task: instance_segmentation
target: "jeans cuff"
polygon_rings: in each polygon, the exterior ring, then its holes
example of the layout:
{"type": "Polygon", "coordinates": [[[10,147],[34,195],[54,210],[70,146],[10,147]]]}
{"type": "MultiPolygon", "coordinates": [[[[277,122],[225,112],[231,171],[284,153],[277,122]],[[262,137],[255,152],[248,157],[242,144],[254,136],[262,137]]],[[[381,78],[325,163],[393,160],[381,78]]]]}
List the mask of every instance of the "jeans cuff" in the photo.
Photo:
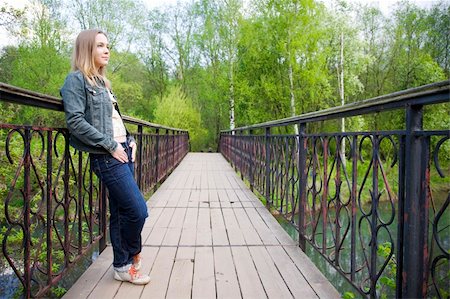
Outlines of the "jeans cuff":
{"type": "Polygon", "coordinates": [[[127,272],[131,266],[131,264],[127,264],[127,265],[120,267],[114,267],[114,270],[118,272],[127,272]]]}

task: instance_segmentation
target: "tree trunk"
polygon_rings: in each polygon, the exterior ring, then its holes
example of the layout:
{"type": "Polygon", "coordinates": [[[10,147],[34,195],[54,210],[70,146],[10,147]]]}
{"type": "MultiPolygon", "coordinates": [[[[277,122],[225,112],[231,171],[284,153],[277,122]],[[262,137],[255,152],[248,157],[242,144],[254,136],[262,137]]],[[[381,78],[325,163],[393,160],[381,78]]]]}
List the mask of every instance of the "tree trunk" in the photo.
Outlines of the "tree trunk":
{"type": "MultiPolygon", "coordinates": [[[[291,116],[295,116],[296,115],[295,102],[294,85],[293,76],[293,69],[292,65],[290,47],[291,49],[290,31],[289,29],[288,34],[287,50],[288,60],[288,70],[289,82],[290,100],[291,116]]],[[[295,134],[298,135],[299,133],[298,126],[296,123],[294,126],[295,134]]]]}
{"type": "Polygon", "coordinates": [[[233,65],[233,61],[232,58],[230,62],[229,73],[229,81],[230,79],[229,87],[229,91],[230,117],[230,128],[232,131],[235,127],[235,119],[234,110],[235,104],[234,85],[233,65]]]}
{"type": "MultiPolygon", "coordinates": [[[[342,31],[340,38],[340,69],[339,71],[338,69],[339,92],[341,101],[341,105],[344,106],[345,104],[344,83],[344,35],[342,31]],[[339,73],[340,70],[340,74],[339,73]]],[[[341,145],[341,157],[344,168],[346,164],[345,153],[345,138],[342,138],[341,145]]],[[[345,119],[343,116],[341,119],[341,132],[345,132],[345,119]]]]}

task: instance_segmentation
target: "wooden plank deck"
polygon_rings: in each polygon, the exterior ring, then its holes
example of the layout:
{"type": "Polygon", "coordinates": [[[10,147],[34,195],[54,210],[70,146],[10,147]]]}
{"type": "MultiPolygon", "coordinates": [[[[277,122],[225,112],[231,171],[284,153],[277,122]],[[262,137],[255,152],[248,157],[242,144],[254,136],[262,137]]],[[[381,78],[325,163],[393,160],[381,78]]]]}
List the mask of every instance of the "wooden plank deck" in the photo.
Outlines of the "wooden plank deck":
{"type": "Polygon", "coordinates": [[[109,245],[105,250],[63,298],[67,299],[78,298],[257,298],[341,298],[335,289],[317,269],[250,190],[245,185],[222,156],[214,153],[189,153],[186,157],[149,200],[148,205],[150,213],[142,233],[143,245],[143,271],[149,274],[152,280],[147,286],[136,286],[129,283],[121,283],[113,279],[112,258],[112,250],[109,245]]]}

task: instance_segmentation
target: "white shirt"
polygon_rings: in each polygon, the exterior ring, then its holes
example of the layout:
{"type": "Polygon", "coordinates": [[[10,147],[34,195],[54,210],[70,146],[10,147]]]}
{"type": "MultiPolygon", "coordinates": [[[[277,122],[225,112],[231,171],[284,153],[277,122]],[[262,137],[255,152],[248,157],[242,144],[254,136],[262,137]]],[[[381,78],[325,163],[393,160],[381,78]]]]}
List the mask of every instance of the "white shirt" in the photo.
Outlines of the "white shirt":
{"type": "Polygon", "coordinates": [[[120,143],[126,142],[126,130],[122,119],[120,115],[116,109],[114,104],[117,104],[117,102],[109,89],[108,88],[108,93],[113,107],[112,120],[113,130],[114,140],[120,143]]]}

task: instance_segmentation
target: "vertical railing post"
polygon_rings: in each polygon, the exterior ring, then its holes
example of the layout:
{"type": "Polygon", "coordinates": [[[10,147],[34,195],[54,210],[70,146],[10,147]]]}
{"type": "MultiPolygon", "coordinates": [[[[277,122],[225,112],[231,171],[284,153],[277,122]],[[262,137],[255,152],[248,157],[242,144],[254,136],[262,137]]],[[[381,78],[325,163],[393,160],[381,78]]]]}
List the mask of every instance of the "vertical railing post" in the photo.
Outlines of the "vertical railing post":
{"type": "Polygon", "coordinates": [[[236,144],[235,131],[231,131],[233,132],[230,132],[230,159],[231,165],[234,169],[235,167],[235,162],[236,164],[235,157],[235,148],[236,144]]]}
{"type": "Polygon", "coordinates": [[[221,139],[223,139],[221,147],[225,154],[228,161],[230,161],[230,157],[229,152],[230,146],[229,141],[230,141],[229,137],[227,133],[222,133],[221,135],[221,139]]]}
{"type": "Polygon", "coordinates": [[[226,138],[225,145],[227,157],[228,161],[233,165],[232,158],[231,159],[232,151],[232,137],[230,133],[226,133],[226,138]]]}
{"type": "Polygon", "coordinates": [[[175,150],[175,155],[174,153],[175,159],[174,163],[176,166],[178,162],[180,157],[180,138],[179,138],[181,133],[180,131],[176,131],[176,134],[174,138],[175,150]]]}
{"type": "Polygon", "coordinates": [[[298,147],[298,168],[299,184],[298,188],[299,206],[299,212],[298,227],[299,237],[298,239],[300,248],[304,251],[306,250],[306,240],[305,236],[306,232],[306,198],[307,194],[306,190],[307,186],[308,171],[306,167],[306,157],[307,151],[306,144],[307,140],[305,135],[306,129],[306,123],[300,123],[299,126],[298,147]]]}
{"type": "Polygon", "coordinates": [[[230,165],[231,166],[232,166],[231,155],[231,134],[228,132],[224,134],[226,138],[224,142],[225,142],[225,149],[227,156],[227,160],[229,161],[230,165]]]}
{"type": "Polygon", "coordinates": [[[172,157],[171,170],[175,167],[176,161],[176,154],[175,141],[177,133],[176,131],[172,131],[172,157]]]}
{"type": "Polygon", "coordinates": [[[225,136],[226,138],[224,142],[224,147],[227,158],[227,159],[231,164],[231,138],[229,133],[224,133],[226,134],[225,136]]]}
{"type": "Polygon", "coordinates": [[[30,128],[26,128],[24,134],[25,132],[24,141],[24,174],[23,191],[24,205],[23,209],[24,213],[23,217],[24,223],[23,231],[24,257],[24,268],[23,272],[24,278],[24,286],[25,290],[24,292],[25,298],[31,298],[31,285],[32,281],[31,264],[31,234],[30,229],[31,221],[30,217],[31,209],[30,205],[31,199],[31,185],[30,181],[31,163],[31,143],[32,135],[30,131],[30,128]]]}
{"type": "Polygon", "coordinates": [[[271,202],[270,197],[270,190],[271,186],[270,177],[270,127],[266,127],[265,130],[265,167],[265,187],[266,207],[270,207],[271,202]]]}
{"type": "Polygon", "coordinates": [[[189,132],[185,133],[187,134],[187,141],[186,139],[188,149],[187,150],[186,154],[191,151],[191,143],[189,137],[189,132]]]}
{"type": "Polygon", "coordinates": [[[417,135],[416,131],[422,131],[423,127],[423,107],[419,105],[407,107],[406,114],[406,129],[405,174],[405,185],[404,224],[403,255],[402,292],[401,296],[405,298],[422,298],[426,297],[427,289],[427,277],[428,271],[427,267],[428,251],[428,247],[427,243],[428,237],[428,207],[426,179],[428,162],[429,150],[425,138],[417,135]]]}
{"type": "Polygon", "coordinates": [[[222,152],[220,153],[225,154],[226,159],[229,161],[228,152],[228,134],[225,132],[221,132],[220,135],[220,139],[219,152],[222,152]]]}
{"type": "Polygon", "coordinates": [[[235,131],[235,135],[233,139],[235,140],[235,144],[234,149],[235,149],[234,168],[236,172],[239,170],[240,156],[239,148],[240,146],[240,141],[239,137],[240,131],[235,131]]]}
{"type": "Polygon", "coordinates": [[[378,241],[377,237],[378,231],[378,206],[380,195],[378,183],[379,181],[379,171],[380,165],[379,161],[380,149],[380,139],[378,135],[373,135],[372,148],[372,185],[371,196],[370,229],[370,256],[369,265],[370,287],[370,298],[375,299],[377,295],[377,291],[376,287],[377,281],[377,274],[378,252],[378,241]]]}
{"type": "MultiPolygon", "coordinates": [[[[70,195],[69,189],[70,175],[70,165],[71,157],[70,157],[69,134],[67,133],[65,141],[64,164],[64,173],[63,177],[64,187],[64,205],[63,203],[64,211],[64,240],[63,245],[66,252],[70,252],[70,233],[69,229],[70,223],[69,213],[70,199],[69,195],[70,195]]],[[[64,257],[64,268],[68,268],[70,263],[69,259],[69,255],[65,254],[64,257]]]]}
{"type": "Polygon", "coordinates": [[[400,136],[399,141],[399,170],[398,179],[399,183],[398,196],[398,206],[397,237],[397,243],[396,241],[397,250],[396,254],[397,256],[396,279],[396,298],[402,298],[402,284],[403,262],[403,254],[404,250],[403,246],[404,232],[404,220],[405,212],[404,208],[405,200],[405,155],[406,150],[405,146],[406,140],[406,136],[400,136]]]}
{"type": "Polygon", "coordinates": [[[350,265],[350,275],[351,281],[355,281],[356,273],[357,269],[356,260],[356,244],[357,222],[357,212],[358,208],[357,206],[358,184],[358,174],[357,170],[358,154],[358,146],[357,148],[358,140],[356,135],[352,139],[351,151],[352,155],[352,178],[351,201],[351,247],[350,260],[351,258],[350,265]]]}
{"type": "Polygon", "coordinates": [[[249,148],[248,152],[249,158],[249,175],[250,189],[253,193],[254,189],[254,160],[256,157],[255,152],[255,142],[253,136],[253,129],[250,129],[248,135],[249,133],[248,141],[249,139],[249,148]]]}
{"type": "Polygon", "coordinates": [[[306,129],[306,123],[299,123],[298,149],[298,164],[299,186],[299,244],[300,248],[304,251],[306,250],[306,237],[305,239],[306,231],[306,216],[307,188],[307,169],[306,165],[307,151],[307,139],[305,135],[306,129]]]}
{"type": "Polygon", "coordinates": [[[94,230],[95,216],[96,218],[95,211],[96,207],[94,205],[94,192],[93,177],[94,173],[93,171],[92,162],[89,156],[88,157],[90,166],[87,174],[89,183],[88,189],[89,215],[89,221],[91,224],[89,231],[90,243],[92,244],[94,241],[95,236],[94,235],[94,230]]]}
{"type": "Polygon", "coordinates": [[[329,141],[326,136],[323,141],[323,178],[321,200],[321,209],[322,223],[321,227],[322,231],[322,254],[326,256],[327,246],[327,229],[328,207],[328,190],[329,186],[328,175],[328,157],[329,141]]]}
{"type": "Polygon", "coordinates": [[[176,137],[177,156],[177,160],[176,164],[178,165],[179,161],[180,162],[182,155],[182,132],[180,131],[178,131],[176,137]]]}
{"type": "Polygon", "coordinates": [[[235,143],[234,134],[235,136],[234,132],[229,134],[229,154],[231,166],[234,167],[234,164],[235,162],[233,158],[234,150],[234,145],[235,143]]]}
{"type": "Polygon", "coordinates": [[[171,155],[172,139],[173,134],[172,130],[168,130],[167,133],[167,156],[166,177],[167,177],[169,173],[171,168],[171,164],[172,154],[171,155]]]}
{"type": "Polygon", "coordinates": [[[233,135],[234,134],[228,133],[227,140],[228,155],[229,163],[230,161],[232,168],[234,163],[232,156],[233,154],[233,146],[234,142],[233,135]]]}
{"type": "Polygon", "coordinates": [[[246,164],[245,157],[246,153],[245,152],[245,142],[243,130],[241,130],[239,131],[240,139],[240,149],[239,153],[240,159],[239,157],[240,162],[238,166],[239,169],[240,167],[241,179],[242,180],[244,180],[245,164],[246,164]]]}
{"type": "Polygon", "coordinates": [[[341,180],[341,170],[345,174],[345,170],[340,169],[345,167],[346,163],[345,146],[345,136],[341,136],[341,140],[338,135],[336,138],[336,154],[335,152],[336,160],[336,171],[335,175],[336,193],[335,208],[334,212],[336,216],[335,229],[335,244],[334,249],[335,253],[334,256],[335,260],[334,263],[336,267],[340,267],[340,251],[342,247],[341,240],[344,242],[341,238],[341,230],[342,224],[340,220],[339,222],[342,204],[341,206],[341,192],[340,190],[342,181],[341,180]]]}
{"type": "Polygon", "coordinates": [[[156,191],[159,177],[159,147],[160,139],[159,128],[156,128],[156,132],[155,151],[154,150],[155,157],[154,159],[155,163],[155,180],[154,191],[156,191]]]}
{"type": "Polygon", "coordinates": [[[142,179],[143,159],[142,160],[143,154],[143,127],[142,125],[138,125],[138,145],[137,143],[138,149],[137,147],[138,153],[137,151],[138,157],[138,161],[137,166],[138,164],[137,173],[137,183],[140,189],[142,190],[142,179]]]}
{"type": "Polygon", "coordinates": [[[165,142],[164,156],[165,160],[164,175],[163,177],[165,178],[168,174],[169,156],[169,129],[166,129],[165,132],[165,138],[164,136],[165,142]]]}
{"type": "Polygon", "coordinates": [[[106,186],[102,183],[100,181],[99,192],[100,190],[99,199],[99,233],[102,236],[99,241],[99,251],[102,252],[106,247],[107,234],[106,215],[107,215],[106,208],[107,207],[106,202],[107,198],[106,193],[106,186]]]}
{"type": "Polygon", "coordinates": [[[77,239],[78,250],[77,254],[81,256],[83,249],[82,242],[83,226],[82,228],[83,206],[83,152],[79,151],[78,152],[78,163],[77,186],[77,210],[78,216],[77,214],[78,222],[78,241],[77,239]]]}
{"type": "Polygon", "coordinates": [[[53,167],[53,138],[52,131],[47,131],[47,168],[46,197],[47,214],[46,223],[46,228],[47,256],[47,284],[50,285],[52,281],[53,272],[52,268],[53,262],[53,249],[52,238],[53,234],[52,217],[51,217],[53,209],[52,207],[53,197],[52,185],[53,179],[53,173],[52,175],[53,167]]]}

